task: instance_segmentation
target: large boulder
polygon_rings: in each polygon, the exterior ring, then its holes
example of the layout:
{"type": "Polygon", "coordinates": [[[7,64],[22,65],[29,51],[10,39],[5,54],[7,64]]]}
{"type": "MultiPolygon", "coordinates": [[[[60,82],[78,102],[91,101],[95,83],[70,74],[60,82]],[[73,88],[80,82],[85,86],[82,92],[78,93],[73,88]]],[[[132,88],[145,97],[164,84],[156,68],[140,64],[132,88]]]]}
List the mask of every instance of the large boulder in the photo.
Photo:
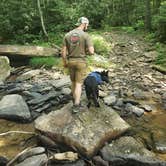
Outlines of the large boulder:
{"type": "Polygon", "coordinates": [[[155,154],[150,151],[146,149],[142,143],[136,140],[132,137],[125,136],[118,139],[112,142],[112,143],[107,145],[101,150],[101,154],[104,160],[109,161],[110,165],[122,166],[135,166],[133,165],[140,166],[165,166],[166,164],[166,162],[162,161],[161,161],[158,159],[156,159],[155,154]]]}
{"type": "Polygon", "coordinates": [[[10,74],[10,63],[8,58],[4,56],[0,56],[0,82],[5,81],[5,80],[10,74]]]}
{"type": "Polygon", "coordinates": [[[15,94],[11,94],[13,95],[8,95],[4,96],[0,102],[0,118],[2,118],[14,121],[19,121],[17,120],[24,122],[29,121],[31,119],[31,115],[29,109],[27,105],[22,97],[22,96],[15,94]]]}
{"type": "Polygon", "coordinates": [[[103,106],[96,111],[93,107],[89,110],[85,109],[78,113],[73,115],[70,110],[72,105],[71,102],[61,109],[42,116],[35,120],[35,126],[36,130],[47,136],[57,143],[62,143],[67,145],[78,151],[84,155],[88,157],[92,156],[103,146],[105,142],[116,137],[120,135],[130,128],[130,127],[113,109],[103,106]]]}

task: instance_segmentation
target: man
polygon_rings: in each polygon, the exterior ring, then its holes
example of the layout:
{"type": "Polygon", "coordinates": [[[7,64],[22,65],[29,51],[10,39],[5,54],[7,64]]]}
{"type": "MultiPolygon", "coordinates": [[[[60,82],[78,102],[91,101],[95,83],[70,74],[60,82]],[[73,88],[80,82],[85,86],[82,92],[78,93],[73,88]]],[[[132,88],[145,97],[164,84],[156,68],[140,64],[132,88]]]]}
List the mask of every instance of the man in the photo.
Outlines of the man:
{"type": "Polygon", "coordinates": [[[62,50],[62,56],[64,67],[68,67],[69,68],[70,78],[72,83],[71,87],[73,98],[73,103],[74,101],[73,108],[73,112],[78,112],[80,107],[80,101],[82,90],[82,84],[84,79],[86,75],[86,70],[87,66],[86,61],[86,56],[87,50],[90,54],[94,54],[94,48],[92,43],[88,34],[83,31],[87,30],[89,24],[89,20],[85,17],[81,17],[80,19],[79,17],[77,24],[74,25],[78,26],[73,30],[67,33],[64,38],[62,50]]]}

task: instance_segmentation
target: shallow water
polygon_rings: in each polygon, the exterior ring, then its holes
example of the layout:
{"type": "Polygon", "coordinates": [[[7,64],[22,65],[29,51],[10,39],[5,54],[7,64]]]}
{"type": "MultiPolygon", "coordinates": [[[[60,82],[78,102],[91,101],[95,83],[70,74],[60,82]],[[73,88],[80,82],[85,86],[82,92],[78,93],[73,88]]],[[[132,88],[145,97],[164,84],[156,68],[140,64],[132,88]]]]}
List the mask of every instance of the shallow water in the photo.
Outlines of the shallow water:
{"type": "MultiPolygon", "coordinates": [[[[36,145],[36,141],[32,134],[18,133],[11,133],[4,135],[0,135],[0,156],[3,156],[9,159],[10,159],[16,155],[24,149],[30,146],[34,146],[36,145]]],[[[0,133],[5,133],[11,131],[21,131],[26,132],[24,131],[30,132],[34,132],[34,128],[32,123],[30,124],[21,124],[5,120],[0,119],[0,133]]]]}

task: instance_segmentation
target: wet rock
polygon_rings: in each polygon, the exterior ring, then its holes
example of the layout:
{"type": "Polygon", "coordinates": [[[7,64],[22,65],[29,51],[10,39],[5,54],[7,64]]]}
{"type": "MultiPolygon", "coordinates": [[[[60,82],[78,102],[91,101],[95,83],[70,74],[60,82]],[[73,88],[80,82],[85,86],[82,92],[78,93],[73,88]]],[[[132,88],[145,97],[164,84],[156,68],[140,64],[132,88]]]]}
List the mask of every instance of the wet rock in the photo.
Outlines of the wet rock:
{"type": "Polygon", "coordinates": [[[59,110],[53,111],[47,115],[41,116],[35,120],[35,128],[39,131],[41,131],[44,135],[49,137],[53,140],[57,142],[63,143],[73,148],[83,154],[89,157],[95,154],[99,149],[106,141],[111,139],[123,133],[131,127],[122,119],[120,117],[115,111],[110,108],[103,106],[99,109],[101,110],[96,110],[92,108],[90,110],[86,110],[86,108],[77,114],[75,115],[71,114],[71,108],[72,104],[70,103],[59,110]]]}
{"type": "Polygon", "coordinates": [[[131,112],[138,116],[139,117],[143,115],[144,114],[144,110],[133,105],[129,103],[127,103],[125,107],[125,110],[129,112],[131,112]]]}
{"type": "Polygon", "coordinates": [[[109,105],[114,105],[116,101],[116,96],[113,94],[110,95],[105,97],[104,98],[104,102],[105,104],[111,106],[109,105]]]}
{"type": "Polygon", "coordinates": [[[141,142],[136,141],[133,137],[121,137],[121,138],[114,141],[113,140],[111,144],[104,146],[106,147],[102,148],[101,153],[104,160],[109,161],[110,166],[111,165],[122,166],[120,165],[127,166],[137,165],[144,166],[164,166],[166,163],[166,162],[162,161],[159,160],[155,158],[155,154],[146,149],[141,142]]]}
{"type": "Polygon", "coordinates": [[[86,165],[84,161],[83,160],[79,160],[75,162],[68,162],[70,163],[63,162],[65,163],[61,162],[63,163],[55,162],[51,162],[51,160],[48,164],[48,166],[85,166],[86,165]]]}
{"type": "Polygon", "coordinates": [[[162,102],[164,110],[166,110],[166,93],[165,91],[162,95],[162,102]]]}
{"type": "Polygon", "coordinates": [[[95,165],[96,166],[109,166],[109,162],[102,159],[101,156],[95,156],[95,158],[94,156],[92,160],[95,165]]]}
{"type": "Polygon", "coordinates": [[[37,75],[40,73],[40,70],[33,70],[26,72],[19,76],[19,78],[18,76],[16,80],[19,81],[23,81],[28,80],[37,75]]]}
{"type": "Polygon", "coordinates": [[[152,107],[149,105],[143,104],[145,105],[142,105],[139,107],[143,109],[147,112],[151,112],[152,111],[152,107]]]}
{"type": "Polygon", "coordinates": [[[4,96],[0,102],[0,117],[6,119],[16,121],[14,120],[19,120],[24,122],[25,120],[25,122],[30,120],[31,119],[31,115],[29,109],[27,105],[22,97],[22,96],[15,94],[11,94],[13,95],[8,95],[4,96]]]}
{"type": "Polygon", "coordinates": [[[0,165],[2,166],[6,166],[6,165],[8,161],[8,159],[4,158],[6,157],[0,156],[0,165]]]}
{"type": "Polygon", "coordinates": [[[45,149],[42,147],[37,147],[33,148],[25,150],[25,152],[21,153],[20,157],[18,153],[18,157],[15,161],[15,162],[20,163],[22,162],[27,158],[37,155],[45,153],[45,149]]]}
{"type": "Polygon", "coordinates": [[[26,158],[24,161],[18,164],[15,165],[18,166],[29,166],[27,165],[32,166],[42,166],[46,164],[48,160],[47,155],[45,154],[40,154],[42,155],[38,155],[26,158]]]}
{"type": "Polygon", "coordinates": [[[166,136],[164,132],[158,131],[159,132],[154,131],[152,136],[154,143],[154,147],[157,152],[166,154],[166,136]]]}
{"type": "Polygon", "coordinates": [[[2,82],[6,80],[6,79],[10,74],[10,63],[8,57],[4,56],[0,56],[0,82],[2,82]]]}

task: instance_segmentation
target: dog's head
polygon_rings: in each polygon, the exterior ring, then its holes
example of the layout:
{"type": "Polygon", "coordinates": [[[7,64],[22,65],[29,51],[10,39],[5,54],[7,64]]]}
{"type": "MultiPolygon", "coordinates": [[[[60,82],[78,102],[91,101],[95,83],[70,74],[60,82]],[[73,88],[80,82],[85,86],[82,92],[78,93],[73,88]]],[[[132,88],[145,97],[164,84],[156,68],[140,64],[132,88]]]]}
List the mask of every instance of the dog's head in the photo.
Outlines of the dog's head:
{"type": "Polygon", "coordinates": [[[101,72],[100,73],[102,81],[106,81],[104,82],[109,83],[109,79],[108,74],[109,71],[105,71],[105,70],[101,72]]]}

